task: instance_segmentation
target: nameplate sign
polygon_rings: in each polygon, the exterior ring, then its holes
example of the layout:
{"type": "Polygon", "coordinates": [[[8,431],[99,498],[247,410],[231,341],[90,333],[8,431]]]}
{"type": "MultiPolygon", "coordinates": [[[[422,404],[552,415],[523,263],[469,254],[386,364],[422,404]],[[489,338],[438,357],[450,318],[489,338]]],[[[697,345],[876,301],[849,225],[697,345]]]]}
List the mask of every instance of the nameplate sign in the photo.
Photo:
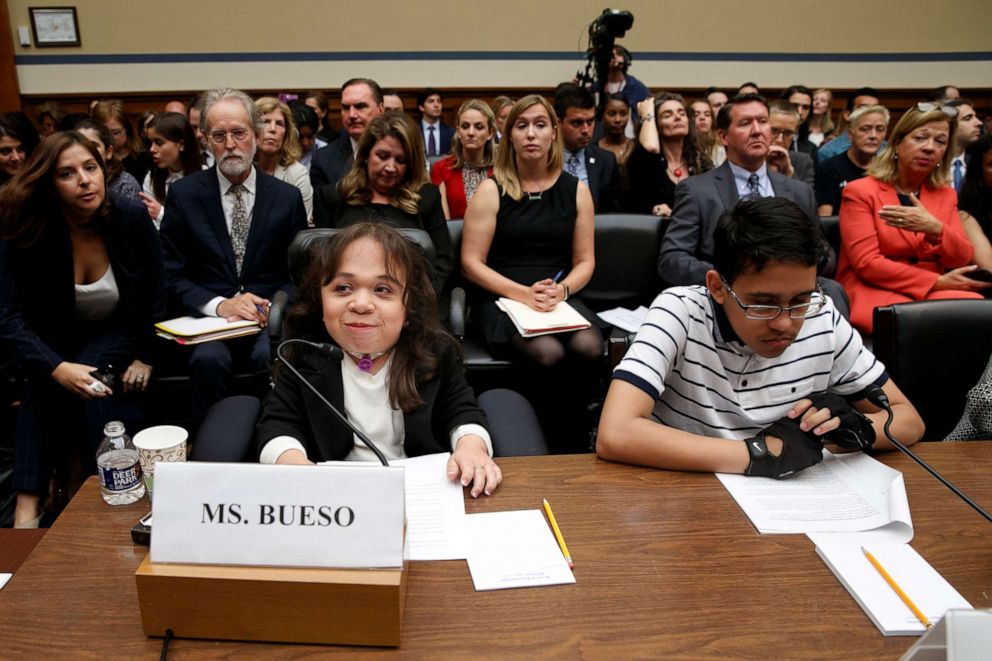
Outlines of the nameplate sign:
{"type": "Polygon", "coordinates": [[[172,563],[335,568],[382,568],[402,566],[405,505],[403,467],[350,467],[240,464],[187,462],[157,464],[150,557],[153,563],[172,563]]]}

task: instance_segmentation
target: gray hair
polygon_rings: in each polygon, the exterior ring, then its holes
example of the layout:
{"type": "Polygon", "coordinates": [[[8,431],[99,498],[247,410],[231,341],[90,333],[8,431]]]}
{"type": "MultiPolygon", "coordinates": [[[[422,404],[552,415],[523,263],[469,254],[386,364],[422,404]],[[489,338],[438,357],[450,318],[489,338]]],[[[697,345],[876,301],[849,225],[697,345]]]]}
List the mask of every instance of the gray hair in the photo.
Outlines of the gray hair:
{"type": "Polygon", "coordinates": [[[235,100],[241,103],[244,108],[249,119],[249,124],[257,134],[264,126],[261,115],[250,96],[243,92],[232,88],[221,88],[207,91],[204,95],[201,104],[200,129],[205,135],[209,132],[207,118],[212,107],[223,100],[235,100]]]}
{"type": "Polygon", "coordinates": [[[884,107],[880,105],[872,105],[870,106],[862,106],[852,111],[848,120],[849,127],[854,128],[860,119],[866,115],[871,114],[879,114],[883,116],[887,126],[890,122],[891,117],[888,110],[884,107]]]}

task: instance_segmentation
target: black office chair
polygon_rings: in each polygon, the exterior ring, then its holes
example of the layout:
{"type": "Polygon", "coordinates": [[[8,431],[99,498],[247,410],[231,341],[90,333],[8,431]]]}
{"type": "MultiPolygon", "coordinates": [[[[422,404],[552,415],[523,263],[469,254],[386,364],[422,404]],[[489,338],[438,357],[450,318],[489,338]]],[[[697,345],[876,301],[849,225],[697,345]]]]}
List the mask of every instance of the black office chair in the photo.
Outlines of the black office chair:
{"type": "Polygon", "coordinates": [[[448,321],[452,334],[462,342],[466,372],[466,377],[477,393],[494,388],[511,386],[516,372],[514,366],[510,361],[493,356],[485,345],[468,334],[469,312],[466,301],[466,288],[470,286],[462,276],[460,259],[463,224],[463,220],[451,220],[448,224],[454,258],[454,267],[450,281],[451,291],[451,307],[448,321]]]}
{"type": "Polygon", "coordinates": [[[875,355],[886,367],[890,376],[917,409],[926,424],[925,437],[929,440],[941,440],[951,431],[963,413],[967,393],[981,377],[992,351],[992,300],[971,300],[922,301],[879,307],[874,310],[873,346],[875,355]]]}
{"type": "MultiPolygon", "coordinates": [[[[617,307],[636,308],[641,305],[648,306],[665,286],[658,274],[657,264],[661,243],[669,218],[643,214],[600,214],[595,217],[595,236],[596,266],[592,279],[582,291],[583,300],[594,310],[600,311],[617,307]]],[[[615,366],[626,352],[634,334],[614,328],[608,338],[607,351],[610,365],[615,366]]]]}
{"type": "MultiPolygon", "coordinates": [[[[256,397],[232,396],[220,401],[209,410],[193,441],[191,460],[217,462],[256,462],[258,457],[254,439],[255,426],[261,412],[261,401],[256,397]]],[[[487,416],[495,457],[545,455],[549,453],[547,443],[533,407],[525,398],[515,391],[504,389],[494,389],[482,394],[477,400],[487,416]]]]}
{"type": "Polygon", "coordinates": [[[661,292],[663,284],[658,274],[657,264],[662,238],[670,218],[641,214],[600,214],[595,216],[595,250],[596,266],[591,280],[581,292],[583,301],[591,308],[598,311],[620,307],[636,308],[641,305],[648,305],[661,292]]]}
{"type": "Polygon", "coordinates": [[[839,218],[836,214],[832,216],[824,216],[819,218],[822,227],[826,238],[828,242],[837,254],[839,255],[841,248],[841,239],[839,218]]]}

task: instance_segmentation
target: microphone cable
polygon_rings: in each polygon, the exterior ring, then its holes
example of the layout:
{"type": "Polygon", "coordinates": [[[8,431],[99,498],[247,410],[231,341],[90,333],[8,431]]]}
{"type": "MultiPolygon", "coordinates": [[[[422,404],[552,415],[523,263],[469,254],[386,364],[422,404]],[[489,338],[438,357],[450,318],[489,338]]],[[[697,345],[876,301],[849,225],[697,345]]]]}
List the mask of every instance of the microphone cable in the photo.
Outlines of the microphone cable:
{"type": "Polygon", "coordinates": [[[992,523],[992,516],[958,488],[920,458],[906,446],[896,439],[890,432],[890,428],[894,415],[887,396],[880,387],[874,386],[867,391],[867,400],[886,411],[887,417],[884,427],[884,434],[895,447],[908,456],[936,479],[949,489],[988,521],[992,523]]]}
{"type": "Polygon", "coordinates": [[[306,387],[321,400],[323,404],[365,444],[376,456],[383,466],[389,466],[386,457],[376,445],[344,415],[319,392],[292,364],[283,354],[283,350],[287,345],[295,343],[304,345],[322,352],[338,361],[343,360],[343,352],[338,347],[327,344],[322,344],[295,338],[282,341],[277,349],[277,356],[306,387]]]}

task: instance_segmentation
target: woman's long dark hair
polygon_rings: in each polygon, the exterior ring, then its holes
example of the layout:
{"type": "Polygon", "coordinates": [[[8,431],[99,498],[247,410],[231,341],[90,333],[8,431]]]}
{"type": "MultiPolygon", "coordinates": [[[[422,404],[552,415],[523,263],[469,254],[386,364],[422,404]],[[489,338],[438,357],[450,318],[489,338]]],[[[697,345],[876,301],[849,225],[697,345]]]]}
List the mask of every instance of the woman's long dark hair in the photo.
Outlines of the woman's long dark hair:
{"type": "MultiPolygon", "coordinates": [[[[690,175],[700,174],[712,169],[713,165],[709,154],[699,148],[695,123],[692,119],[691,108],[687,105],[683,96],[679,94],[662,92],[655,96],[655,106],[656,123],[660,116],[659,111],[662,104],[668,101],[676,101],[681,103],[686,112],[688,124],[688,132],[683,141],[682,151],[681,155],[690,175]]],[[[658,131],[659,142],[663,140],[659,126],[658,131]]]]}
{"type": "Polygon", "coordinates": [[[968,165],[959,198],[959,209],[968,212],[978,221],[986,235],[992,237],[992,189],[985,182],[983,162],[985,154],[992,150],[992,135],[987,134],[968,147],[967,151],[968,157],[968,165]]]}
{"type": "Polygon", "coordinates": [[[454,343],[441,326],[436,299],[430,276],[430,268],[420,248],[394,229],[382,223],[358,223],[341,230],[315,248],[310,267],[296,294],[296,301],[287,313],[285,325],[287,338],[299,338],[322,342],[329,338],[323,319],[322,288],[332,281],[339,269],[346,248],[358,239],[369,238],[379,243],[384,249],[387,273],[395,276],[405,274],[404,302],[406,322],[394,347],[388,383],[390,406],[409,412],[424,403],[416,387],[417,378],[427,379],[437,371],[437,360],[434,354],[437,341],[446,339],[454,343]]]}
{"type": "MultiPolygon", "coordinates": [[[[186,116],[180,113],[172,112],[163,112],[156,116],[149,129],[153,129],[165,139],[169,141],[182,144],[183,148],[180,152],[180,165],[184,176],[200,171],[202,167],[200,152],[194,131],[186,116]]],[[[164,204],[166,195],[166,181],[170,173],[169,168],[153,167],[150,174],[155,199],[164,204]]]]}
{"type": "Polygon", "coordinates": [[[97,213],[99,217],[106,217],[110,211],[109,198],[106,194],[106,172],[104,162],[92,141],[77,131],[65,131],[56,133],[43,140],[24,166],[0,191],[0,239],[12,241],[21,246],[29,246],[40,237],[49,222],[63,222],[61,198],[54,188],[55,169],[59,157],[63,151],[75,145],[83,146],[93,157],[99,165],[104,178],[104,200],[97,213]]]}

